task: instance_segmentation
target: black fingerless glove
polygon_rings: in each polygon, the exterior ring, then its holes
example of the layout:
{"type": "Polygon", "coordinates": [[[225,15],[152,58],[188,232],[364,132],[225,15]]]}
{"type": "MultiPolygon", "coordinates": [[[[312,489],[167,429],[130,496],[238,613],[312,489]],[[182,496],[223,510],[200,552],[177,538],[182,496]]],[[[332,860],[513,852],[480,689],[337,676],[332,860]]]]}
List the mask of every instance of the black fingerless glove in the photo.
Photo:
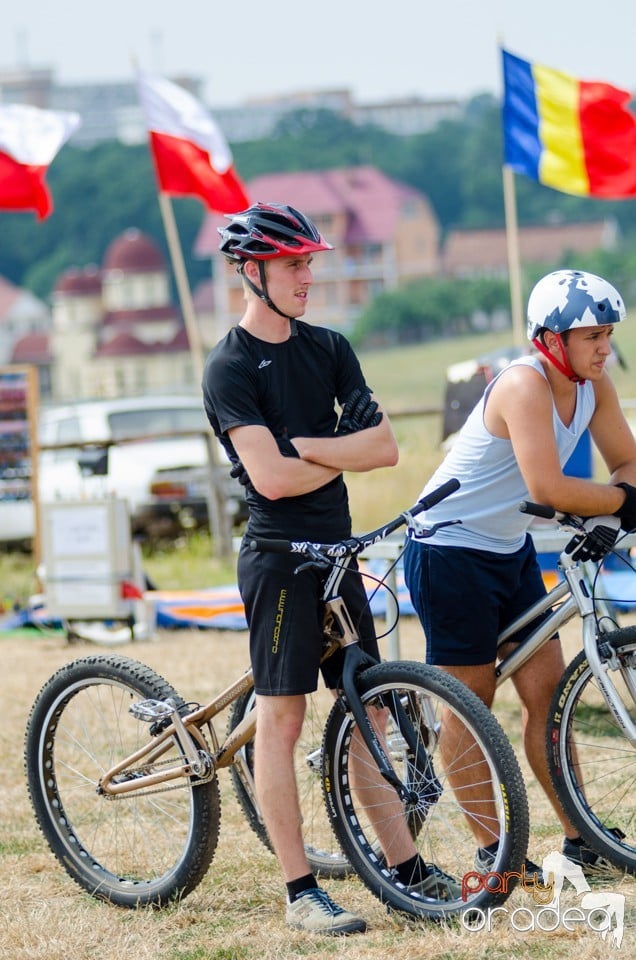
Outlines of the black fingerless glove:
{"type": "Polygon", "coordinates": [[[621,526],[624,531],[629,532],[636,530],[636,487],[626,483],[622,482],[614,485],[625,491],[626,497],[624,502],[619,509],[614,512],[614,516],[620,517],[621,526]]]}
{"type": "Polygon", "coordinates": [[[364,391],[356,388],[344,404],[336,432],[336,436],[341,436],[353,433],[367,428],[376,426],[381,422],[383,415],[378,409],[378,403],[371,399],[371,394],[368,390],[364,391]]]}
{"type": "Polygon", "coordinates": [[[247,487],[251,482],[248,474],[240,460],[231,465],[230,476],[238,481],[242,486],[247,487]]]}

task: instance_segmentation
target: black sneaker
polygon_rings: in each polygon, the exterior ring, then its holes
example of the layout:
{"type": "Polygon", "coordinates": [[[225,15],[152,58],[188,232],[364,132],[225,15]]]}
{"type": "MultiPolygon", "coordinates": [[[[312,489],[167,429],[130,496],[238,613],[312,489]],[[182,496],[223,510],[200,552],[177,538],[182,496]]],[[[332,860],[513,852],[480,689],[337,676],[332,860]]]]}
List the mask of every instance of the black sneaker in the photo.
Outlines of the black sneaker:
{"type": "Polygon", "coordinates": [[[593,873],[599,871],[607,871],[613,869],[612,864],[604,857],[585,844],[585,841],[580,837],[574,839],[570,839],[566,837],[563,843],[562,853],[568,860],[582,867],[584,873],[593,873]]]}
{"type": "MultiPolygon", "coordinates": [[[[497,843],[488,847],[482,848],[478,848],[475,856],[474,863],[475,871],[483,875],[491,872],[495,863],[497,848],[497,843]]],[[[544,881],[542,869],[527,857],[524,862],[526,880],[534,879],[535,883],[543,885],[544,881]]]]}
{"type": "Polygon", "coordinates": [[[455,877],[447,874],[433,863],[425,863],[429,874],[420,882],[409,886],[409,891],[417,893],[428,899],[448,901],[461,899],[462,887],[455,877]]]}

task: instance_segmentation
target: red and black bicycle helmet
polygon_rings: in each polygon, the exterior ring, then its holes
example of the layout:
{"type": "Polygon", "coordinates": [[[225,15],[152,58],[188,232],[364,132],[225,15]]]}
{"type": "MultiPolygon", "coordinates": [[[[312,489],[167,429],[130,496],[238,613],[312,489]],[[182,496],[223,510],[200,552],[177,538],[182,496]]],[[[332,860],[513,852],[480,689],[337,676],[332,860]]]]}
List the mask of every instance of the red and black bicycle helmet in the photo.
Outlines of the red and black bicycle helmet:
{"type": "Polygon", "coordinates": [[[333,249],[322,237],[312,221],[292,206],[272,202],[268,203],[258,202],[243,211],[226,216],[231,221],[228,225],[218,228],[221,239],[219,249],[229,261],[237,264],[246,259],[263,260],[333,249]]]}
{"type": "Polygon", "coordinates": [[[266,203],[258,202],[245,210],[234,214],[226,215],[230,222],[227,226],[218,228],[221,239],[219,249],[229,262],[235,264],[244,281],[259,298],[278,314],[292,320],[274,304],[268,294],[265,267],[265,261],[280,257],[304,255],[320,251],[333,249],[332,245],[326,242],[310,219],[291,206],[274,202],[266,203]],[[245,275],[244,268],[248,259],[258,262],[260,282],[260,288],[245,275]]]}

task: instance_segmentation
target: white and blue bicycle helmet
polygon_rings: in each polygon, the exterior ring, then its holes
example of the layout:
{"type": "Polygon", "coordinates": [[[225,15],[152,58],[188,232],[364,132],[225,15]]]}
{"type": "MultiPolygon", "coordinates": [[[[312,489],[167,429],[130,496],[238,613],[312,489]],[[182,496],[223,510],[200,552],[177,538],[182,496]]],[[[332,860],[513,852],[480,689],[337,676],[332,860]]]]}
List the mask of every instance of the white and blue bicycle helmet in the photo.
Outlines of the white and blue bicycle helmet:
{"type": "Polygon", "coordinates": [[[537,282],[529,297],[527,313],[527,337],[563,373],[575,382],[582,382],[572,370],[568,363],[561,335],[571,329],[619,323],[626,316],[623,298],[610,283],[599,276],[579,270],[565,269],[550,273],[537,282]],[[544,330],[549,330],[559,337],[562,359],[562,364],[543,345],[543,334],[544,330]]]}

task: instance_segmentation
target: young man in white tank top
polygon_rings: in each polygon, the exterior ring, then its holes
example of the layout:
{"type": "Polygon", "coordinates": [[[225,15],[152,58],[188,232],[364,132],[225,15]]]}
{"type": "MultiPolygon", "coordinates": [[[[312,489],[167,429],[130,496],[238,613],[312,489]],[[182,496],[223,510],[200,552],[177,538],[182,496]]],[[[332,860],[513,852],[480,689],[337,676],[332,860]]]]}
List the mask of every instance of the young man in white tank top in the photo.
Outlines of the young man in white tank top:
{"type": "MultiPolygon", "coordinates": [[[[447,526],[425,542],[410,540],[405,555],[405,579],[427,637],[427,659],[465,682],[490,707],[494,699],[498,633],[522,611],[546,592],[528,526],[532,519],[518,510],[519,501],[525,498],[577,516],[618,515],[625,530],[636,529],[636,444],[606,369],[614,326],[626,317],[622,298],[610,283],[591,274],[573,270],[559,270],[538,281],[528,302],[528,337],[540,353],[512,362],[488,387],[459,434],[449,453],[422,493],[455,476],[461,483],[459,491],[435,507],[429,520],[461,519],[461,525],[447,526]],[[587,428],[610,473],[607,484],[569,476],[562,469],[587,428]]],[[[596,854],[584,847],[556,798],[547,767],[545,740],[548,707],[565,665],[557,636],[519,669],[512,679],[522,702],[524,746],[532,769],[553,806],[564,831],[564,854],[587,867],[598,862],[596,854]]],[[[498,843],[485,833],[477,835],[476,866],[487,873],[498,843]]],[[[427,515],[419,515],[422,526],[427,524],[427,515]]],[[[498,654],[510,653],[511,643],[498,654]]],[[[530,860],[526,868],[539,871],[530,860]]]]}

